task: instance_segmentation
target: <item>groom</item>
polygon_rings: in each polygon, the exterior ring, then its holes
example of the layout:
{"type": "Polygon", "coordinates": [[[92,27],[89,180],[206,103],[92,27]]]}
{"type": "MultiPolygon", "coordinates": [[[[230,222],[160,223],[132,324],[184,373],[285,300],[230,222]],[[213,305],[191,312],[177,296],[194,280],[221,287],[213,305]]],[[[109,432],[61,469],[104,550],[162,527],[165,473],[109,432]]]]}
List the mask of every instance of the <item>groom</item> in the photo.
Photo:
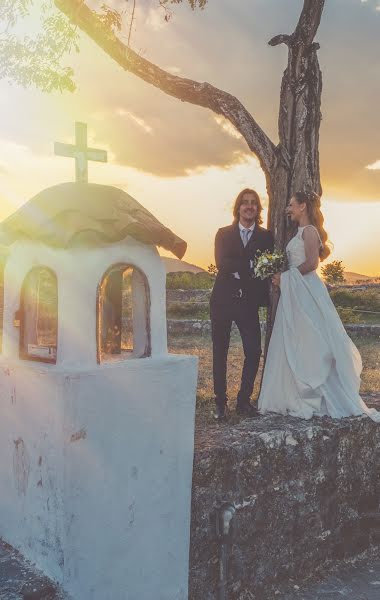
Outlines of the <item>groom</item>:
{"type": "Polygon", "coordinates": [[[241,336],[245,358],[242,373],[240,389],[237,399],[236,411],[247,416],[256,416],[257,410],[250,402],[261,354],[261,336],[258,312],[259,306],[267,305],[269,299],[268,282],[253,277],[252,267],[255,254],[258,250],[273,250],[273,237],[270,231],[260,227],[262,220],[261,216],[262,206],[257,192],[251,189],[243,189],[236,198],[233,210],[234,224],[218,229],[215,240],[215,260],[218,272],[210,300],[213,352],[213,375],[216,410],[214,415],[216,420],[224,420],[227,400],[226,392],[227,388],[226,381],[227,359],[232,321],[236,323],[241,336]]]}

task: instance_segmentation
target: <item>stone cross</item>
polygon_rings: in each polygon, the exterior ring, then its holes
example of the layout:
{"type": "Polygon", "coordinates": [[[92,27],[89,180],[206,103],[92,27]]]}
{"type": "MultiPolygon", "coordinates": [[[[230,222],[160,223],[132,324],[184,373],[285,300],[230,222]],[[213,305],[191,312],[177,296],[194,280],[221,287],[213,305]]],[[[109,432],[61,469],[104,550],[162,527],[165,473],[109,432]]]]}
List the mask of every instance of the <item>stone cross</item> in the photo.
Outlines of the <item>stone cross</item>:
{"type": "Polygon", "coordinates": [[[75,145],[56,142],[55,141],[54,148],[55,155],[75,158],[76,182],[79,183],[88,183],[88,162],[89,160],[101,162],[107,162],[107,151],[87,147],[87,124],[79,122],[75,122],[75,145]]]}

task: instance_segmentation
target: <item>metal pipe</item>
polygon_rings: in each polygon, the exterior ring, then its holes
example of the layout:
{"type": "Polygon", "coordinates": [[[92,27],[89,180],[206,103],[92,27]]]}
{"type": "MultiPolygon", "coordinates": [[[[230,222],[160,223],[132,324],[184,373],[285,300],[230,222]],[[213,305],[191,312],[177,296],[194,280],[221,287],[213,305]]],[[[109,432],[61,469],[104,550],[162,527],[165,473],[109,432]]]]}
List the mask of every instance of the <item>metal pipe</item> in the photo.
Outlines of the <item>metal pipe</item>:
{"type": "Polygon", "coordinates": [[[234,505],[227,503],[225,503],[216,510],[216,515],[215,526],[217,539],[220,545],[219,556],[219,570],[218,593],[218,600],[228,600],[227,594],[228,578],[228,549],[230,542],[231,544],[233,529],[233,519],[236,511],[234,505]]]}
{"type": "Polygon", "coordinates": [[[218,600],[227,600],[227,585],[228,581],[227,576],[228,551],[227,543],[222,543],[220,548],[219,569],[218,594],[218,600]]]}

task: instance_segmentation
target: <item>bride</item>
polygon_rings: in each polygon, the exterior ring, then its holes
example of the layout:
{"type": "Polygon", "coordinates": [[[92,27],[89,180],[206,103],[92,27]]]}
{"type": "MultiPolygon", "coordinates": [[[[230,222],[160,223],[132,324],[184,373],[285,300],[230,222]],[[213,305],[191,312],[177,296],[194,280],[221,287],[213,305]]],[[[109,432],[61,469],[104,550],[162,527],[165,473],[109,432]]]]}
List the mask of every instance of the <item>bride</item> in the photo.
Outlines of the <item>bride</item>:
{"type": "Polygon", "coordinates": [[[347,334],[325,286],[316,273],[319,262],[331,254],[327,244],[327,235],[323,227],[323,218],[320,208],[320,198],[315,193],[297,192],[291,199],[286,211],[291,220],[298,224],[298,231],[288,244],[286,250],[290,270],[274,275],[272,282],[280,287],[281,294],[269,347],[258,406],[261,413],[274,412],[309,419],[314,415],[328,415],[334,418],[365,414],[380,423],[380,412],[367,407],[360,397],[359,392],[362,363],[359,352],[347,334]]]}

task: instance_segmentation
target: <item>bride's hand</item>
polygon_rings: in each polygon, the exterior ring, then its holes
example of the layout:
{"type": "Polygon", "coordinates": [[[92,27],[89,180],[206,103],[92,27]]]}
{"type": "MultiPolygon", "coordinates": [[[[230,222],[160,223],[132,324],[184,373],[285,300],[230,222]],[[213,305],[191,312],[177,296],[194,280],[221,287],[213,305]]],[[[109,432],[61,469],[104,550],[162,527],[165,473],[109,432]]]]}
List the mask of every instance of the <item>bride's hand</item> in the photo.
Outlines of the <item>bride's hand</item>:
{"type": "Polygon", "coordinates": [[[280,285],[281,273],[279,272],[272,276],[272,284],[276,286],[280,287],[280,285]]]}

